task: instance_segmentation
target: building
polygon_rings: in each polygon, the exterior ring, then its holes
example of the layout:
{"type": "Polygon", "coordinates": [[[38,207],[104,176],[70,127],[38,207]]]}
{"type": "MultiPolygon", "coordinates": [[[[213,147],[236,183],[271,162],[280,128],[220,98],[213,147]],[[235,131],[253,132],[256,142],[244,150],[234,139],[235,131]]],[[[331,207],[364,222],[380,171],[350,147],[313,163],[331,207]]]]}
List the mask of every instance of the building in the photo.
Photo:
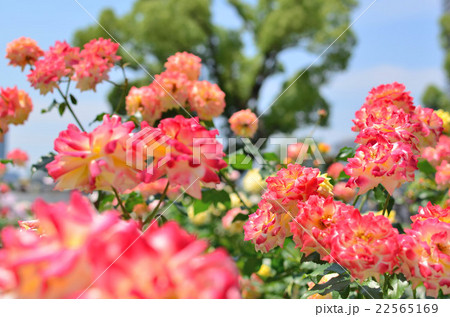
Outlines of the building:
{"type": "Polygon", "coordinates": [[[4,142],[0,142],[0,159],[4,159],[6,155],[6,145],[5,140],[4,142]]]}

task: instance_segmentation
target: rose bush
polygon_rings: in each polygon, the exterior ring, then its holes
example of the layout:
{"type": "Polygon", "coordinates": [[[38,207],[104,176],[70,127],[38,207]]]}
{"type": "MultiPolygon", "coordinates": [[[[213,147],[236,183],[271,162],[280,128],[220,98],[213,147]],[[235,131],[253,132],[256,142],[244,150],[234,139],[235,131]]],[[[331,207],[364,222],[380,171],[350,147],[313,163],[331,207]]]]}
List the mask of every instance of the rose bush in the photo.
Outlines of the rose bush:
{"type": "MultiPolygon", "coordinates": [[[[342,148],[334,159],[327,143],[312,144],[307,140],[289,145],[283,157],[273,153],[260,153],[248,145],[258,129],[258,118],[249,108],[235,113],[227,120],[241,147],[236,150],[228,140],[226,153],[214,120],[225,112],[225,95],[218,85],[199,78],[202,66],[200,58],[184,51],[168,57],[165,70],[150,83],[141,87],[123,85],[126,114],[113,113],[96,116],[96,126],[88,131],[76,116],[72,82],[79,91],[94,90],[102,83],[112,83],[108,72],[118,66],[126,76],[126,66],[117,52],[119,45],[110,40],[95,39],[80,48],[58,41],[45,52],[31,39],[19,38],[8,45],[6,56],[10,65],[29,71],[27,77],[32,87],[44,94],[59,94],[59,100],[43,112],[57,108],[62,116],[68,109],[74,120],[54,141],[54,154],[47,156],[45,164],[35,164],[33,168],[45,170],[54,182],[54,190],[72,191],[69,202],[48,203],[39,198],[27,213],[12,214],[10,204],[0,199],[0,217],[9,221],[2,223],[0,257],[0,297],[24,298],[370,298],[447,297],[450,293],[450,165],[448,113],[417,106],[404,85],[395,82],[372,89],[353,119],[357,148],[342,148]],[[395,217],[394,207],[411,212],[411,224],[395,217]]],[[[7,133],[9,124],[23,124],[33,109],[28,93],[15,87],[0,89],[0,137],[7,133]]],[[[0,163],[0,175],[4,174],[9,165],[25,167],[29,156],[17,148],[0,163]]],[[[1,183],[1,195],[10,191],[7,183],[1,183]]],[[[318,111],[317,121],[328,114],[318,111]]]]}

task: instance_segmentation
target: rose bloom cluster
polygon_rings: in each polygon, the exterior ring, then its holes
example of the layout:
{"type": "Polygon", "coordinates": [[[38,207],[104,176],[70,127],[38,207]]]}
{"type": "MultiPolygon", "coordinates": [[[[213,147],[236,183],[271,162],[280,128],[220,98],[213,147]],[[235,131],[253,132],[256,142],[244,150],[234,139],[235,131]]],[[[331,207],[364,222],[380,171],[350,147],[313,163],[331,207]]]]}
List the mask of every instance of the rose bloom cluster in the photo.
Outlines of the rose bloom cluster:
{"type": "Polygon", "coordinates": [[[255,245],[256,250],[267,252],[277,246],[283,247],[286,237],[291,236],[297,247],[307,255],[317,251],[322,259],[331,263],[335,262],[348,269],[352,277],[362,281],[371,277],[378,280],[382,274],[403,273],[413,284],[413,288],[423,284],[427,289],[427,294],[435,297],[440,289],[445,294],[450,294],[450,281],[448,277],[450,273],[450,208],[444,209],[430,204],[424,208],[420,208],[418,215],[412,217],[413,222],[412,229],[405,234],[399,234],[386,216],[370,213],[362,215],[359,210],[352,206],[335,200],[331,193],[332,187],[327,180],[326,175],[321,175],[318,169],[289,164],[287,168],[279,171],[276,176],[267,178],[267,190],[263,195],[257,212],[251,215],[244,227],[246,240],[251,240],[255,245]]]}
{"type": "Polygon", "coordinates": [[[258,206],[258,210],[254,213],[250,215],[248,220],[244,227],[245,233],[245,240],[251,240],[255,245],[256,249],[263,252],[267,252],[277,246],[283,246],[286,237],[292,236],[289,224],[298,214],[299,210],[298,205],[299,201],[307,201],[310,195],[315,195],[326,198],[332,195],[332,187],[325,175],[321,175],[319,170],[315,168],[304,167],[297,164],[289,164],[286,169],[282,169],[277,172],[276,176],[267,178],[267,191],[262,195],[262,199],[258,206]]]}
{"type": "Polygon", "coordinates": [[[36,201],[32,209],[39,221],[21,223],[21,230],[9,227],[2,230],[3,247],[0,251],[0,296],[4,298],[240,298],[238,271],[233,261],[223,249],[208,251],[208,243],[188,233],[173,222],[169,222],[159,227],[155,224],[143,233],[134,220],[126,221],[120,219],[120,214],[116,211],[108,211],[98,214],[87,198],[81,196],[78,192],[73,192],[69,203],[57,203],[49,204],[41,200],[36,201]]]}
{"type": "Polygon", "coordinates": [[[434,147],[429,147],[425,148],[422,155],[430,164],[436,168],[436,172],[435,179],[436,183],[440,188],[444,189],[448,189],[450,185],[450,138],[446,135],[442,135],[439,139],[438,144],[434,147]]]}
{"type": "Polygon", "coordinates": [[[32,39],[25,37],[21,37],[9,43],[8,44],[6,50],[6,58],[9,59],[9,65],[21,67],[22,71],[26,65],[33,65],[44,53],[40,47],[38,46],[37,42],[32,39]]]}
{"type": "Polygon", "coordinates": [[[73,124],[69,124],[68,129],[61,132],[54,142],[54,148],[57,153],[53,161],[46,165],[49,174],[56,182],[55,190],[62,190],[75,189],[87,192],[95,190],[110,190],[114,189],[120,192],[133,188],[139,184],[140,180],[138,171],[127,164],[126,155],[126,145],[135,126],[132,122],[121,123],[121,117],[105,115],[102,124],[89,133],[80,131],[78,127],[73,124]]]}
{"type": "Polygon", "coordinates": [[[160,74],[155,76],[154,81],[149,85],[138,88],[132,87],[126,99],[126,110],[129,115],[134,115],[139,112],[143,120],[152,125],[161,118],[162,114],[170,109],[185,108],[195,112],[200,119],[209,121],[223,113],[225,106],[225,94],[218,86],[207,81],[199,81],[201,66],[201,59],[195,55],[185,52],[179,52],[174,55],[169,57],[165,65],[166,70],[160,74]]]}
{"type": "Polygon", "coordinates": [[[221,182],[216,172],[228,165],[224,160],[223,146],[216,140],[217,130],[208,130],[198,123],[198,118],[187,119],[181,116],[162,120],[156,129],[143,122],[140,132],[133,133],[135,126],[133,122],[122,123],[120,117],[105,115],[102,124],[90,132],[82,132],[75,125],[70,124],[67,130],[61,132],[59,136],[55,141],[55,150],[57,154],[52,162],[46,166],[50,175],[56,182],[55,189],[60,190],[78,189],[87,192],[95,190],[117,190],[120,194],[138,187],[145,191],[151,189],[141,183],[153,183],[165,177],[177,193],[180,185],[189,194],[197,198],[201,198],[201,184],[212,187],[221,182]],[[147,164],[151,157],[152,164],[147,164]]]}
{"type": "Polygon", "coordinates": [[[17,88],[16,86],[12,88],[0,88],[0,141],[3,141],[4,134],[8,132],[9,128],[9,124],[18,125],[23,124],[27,120],[29,115],[33,108],[32,100],[26,92],[17,88]]]}
{"type": "Polygon", "coordinates": [[[252,214],[244,227],[246,240],[252,240],[256,249],[265,252],[277,246],[283,246],[286,237],[291,236],[298,247],[307,255],[317,251],[325,261],[336,262],[348,268],[354,278],[363,279],[371,276],[378,278],[380,274],[388,272],[392,273],[395,266],[398,262],[396,255],[399,249],[397,239],[399,231],[395,230],[385,216],[363,215],[355,208],[333,199],[332,188],[325,175],[321,175],[318,169],[305,167],[290,163],[287,168],[279,171],[276,176],[267,179],[267,190],[263,195],[257,212],[252,214]]]}
{"type": "Polygon", "coordinates": [[[352,130],[359,133],[356,139],[356,143],[360,144],[354,157],[349,159],[345,171],[350,177],[347,185],[353,188],[358,187],[360,196],[381,183],[390,194],[404,183],[414,179],[414,173],[417,168],[417,160],[426,146],[435,146],[443,130],[441,118],[431,109],[414,106],[410,93],[405,91],[405,86],[396,82],[391,84],[382,85],[371,90],[363,106],[356,113],[356,117],[353,121],[355,125],[352,130]]]}
{"type": "Polygon", "coordinates": [[[404,274],[407,279],[411,281],[414,288],[423,283],[427,290],[427,295],[437,297],[440,289],[445,294],[450,294],[450,208],[442,209],[440,206],[429,203],[426,207],[419,207],[419,213],[411,218],[413,221],[412,228],[406,231],[406,235],[401,235],[399,241],[401,246],[400,259],[401,266],[399,271],[404,274]]]}
{"type": "Polygon", "coordinates": [[[135,167],[141,170],[141,180],[148,183],[166,176],[171,185],[180,185],[187,193],[196,198],[201,199],[201,185],[213,188],[221,182],[217,174],[220,169],[225,168],[227,164],[224,159],[223,147],[216,138],[218,130],[209,130],[198,123],[198,118],[187,119],[179,115],[174,117],[161,120],[157,127],[151,127],[146,122],[142,123],[141,132],[135,135],[131,144],[130,154],[134,156],[132,161],[142,165],[135,167]],[[143,168],[142,162],[147,162],[150,156],[153,160],[143,168]]]}
{"type": "Polygon", "coordinates": [[[30,65],[30,71],[27,76],[29,81],[34,88],[39,90],[44,95],[58,88],[62,79],[71,80],[77,82],[76,86],[82,91],[89,90],[96,90],[96,86],[103,81],[109,79],[108,72],[121,57],[116,55],[119,45],[108,39],[101,38],[92,40],[84,45],[83,49],[71,46],[66,42],[57,41],[48,51],[42,51],[39,47],[36,42],[28,38],[22,37],[8,44],[6,57],[10,60],[9,64],[15,66],[20,66],[23,70],[26,65],[30,65]]]}

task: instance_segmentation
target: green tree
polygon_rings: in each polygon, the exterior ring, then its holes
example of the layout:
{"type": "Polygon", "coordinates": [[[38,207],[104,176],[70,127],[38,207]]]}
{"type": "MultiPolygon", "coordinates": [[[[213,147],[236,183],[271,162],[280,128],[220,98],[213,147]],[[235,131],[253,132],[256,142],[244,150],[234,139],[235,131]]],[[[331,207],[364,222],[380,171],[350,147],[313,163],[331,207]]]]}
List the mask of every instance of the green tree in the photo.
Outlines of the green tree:
{"type": "MultiPolygon", "coordinates": [[[[263,113],[259,106],[261,90],[268,79],[276,75],[284,77],[285,83],[278,89],[280,93],[293,82],[300,74],[304,73],[274,104],[260,119],[259,136],[266,137],[274,133],[291,133],[301,125],[317,121],[316,110],[321,109],[329,110],[330,106],[319,90],[325,84],[332,74],[346,68],[356,39],[350,29],[342,35],[321,57],[313,66],[292,71],[289,65],[284,65],[280,60],[281,55],[289,49],[294,49],[298,52],[305,52],[318,56],[350,25],[350,13],[356,4],[356,0],[264,0],[254,1],[228,0],[226,4],[233,8],[240,23],[240,27],[235,29],[226,28],[213,22],[211,10],[212,0],[191,0],[187,1],[167,0],[137,0],[130,12],[122,16],[118,16],[109,8],[100,13],[99,22],[109,33],[129,51],[133,58],[122,50],[123,61],[136,71],[137,84],[148,84],[151,79],[141,70],[136,61],[142,65],[152,74],[161,72],[167,57],[179,51],[188,51],[201,57],[206,69],[202,71],[202,77],[218,84],[225,93],[227,106],[224,115],[228,117],[238,110],[250,108],[258,114],[263,113]]],[[[75,33],[74,44],[80,46],[96,37],[110,37],[101,27],[94,25],[75,33]]],[[[121,95],[118,87],[114,88],[109,97],[110,102],[116,105],[121,95]]]]}
{"type": "MultiPolygon", "coordinates": [[[[441,108],[447,111],[450,111],[450,97],[448,93],[442,90],[435,85],[430,85],[423,94],[422,99],[425,106],[435,109],[441,108]]],[[[445,13],[441,18],[440,22],[441,28],[441,44],[445,51],[446,56],[445,57],[444,67],[448,80],[450,80],[450,13],[445,13]]]]}

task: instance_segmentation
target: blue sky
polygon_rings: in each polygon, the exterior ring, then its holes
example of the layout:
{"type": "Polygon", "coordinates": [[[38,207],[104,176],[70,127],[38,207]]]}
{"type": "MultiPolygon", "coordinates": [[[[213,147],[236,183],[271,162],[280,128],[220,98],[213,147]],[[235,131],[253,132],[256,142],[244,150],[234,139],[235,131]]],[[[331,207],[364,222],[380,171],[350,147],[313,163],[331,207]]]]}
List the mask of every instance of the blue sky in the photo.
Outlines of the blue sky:
{"type": "MultiPolygon", "coordinates": [[[[442,66],[444,57],[439,42],[439,18],[442,12],[442,0],[379,0],[354,24],[353,29],[356,34],[358,42],[347,70],[332,77],[329,84],[323,88],[323,93],[333,106],[331,123],[330,127],[316,132],[316,137],[333,144],[353,138],[354,134],[350,131],[351,123],[354,113],[360,106],[371,87],[384,83],[395,81],[403,82],[412,93],[418,104],[425,88],[430,82],[444,87],[446,83],[442,66]]],[[[70,40],[75,30],[94,22],[73,0],[63,0],[57,1],[43,0],[37,1],[23,0],[21,1],[9,1],[3,7],[2,19],[0,19],[0,49],[4,50],[9,42],[20,36],[27,36],[37,40],[40,46],[46,49],[57,40],[70,40]]],[[[51,104],[52,99],[50,95],[42,96],[31,88],[19,69],[7,66],[7,59],[0,58],[0,87],[17,86],[22,89],[26,89],[33,99],[35,109],[25,125],[11,128],[7,136],[7,149],[18,147],[29,152],[32,162],[52,150],[53,141],[61,130],[65,129],[72,119],[67,112],[62,119],[56,112],[41,115],[39,110],[51,104]]],[[[91,122],[96,113],[106,111],[106,93],[109,88],[108,83],[100,86],[97,94],[86,92],[77,95],[80,103],[75,110],[83,122],[91,122]]],[[[113,8],[120,14],[128,11],[133,2],[128,0],[116,1],[98,0],[94,1],[78,0],[92,15],[97,16],[102,9],[108,6],[113,8]]],[[[288,72],[310,64],[316,57],[306,55],[295,49],[291,49],[281,56],[288,72]]],[[[237,22],[233,11],[227,8],[223,0],[215,0],[213,10],[214,18],[217,22],[227,26],[235,26],[237,22]]],[[[264,110],[279,93],[279,86],[283,78],[276,76],[264,85],[260,107],[264,110]]],[[[355,18],[368,7],[373,0],[360,0],[360,4],[353,14],[355,18]]],[[[301,136],[308,128],[298,130],[296,135],[301,136]]]]}

